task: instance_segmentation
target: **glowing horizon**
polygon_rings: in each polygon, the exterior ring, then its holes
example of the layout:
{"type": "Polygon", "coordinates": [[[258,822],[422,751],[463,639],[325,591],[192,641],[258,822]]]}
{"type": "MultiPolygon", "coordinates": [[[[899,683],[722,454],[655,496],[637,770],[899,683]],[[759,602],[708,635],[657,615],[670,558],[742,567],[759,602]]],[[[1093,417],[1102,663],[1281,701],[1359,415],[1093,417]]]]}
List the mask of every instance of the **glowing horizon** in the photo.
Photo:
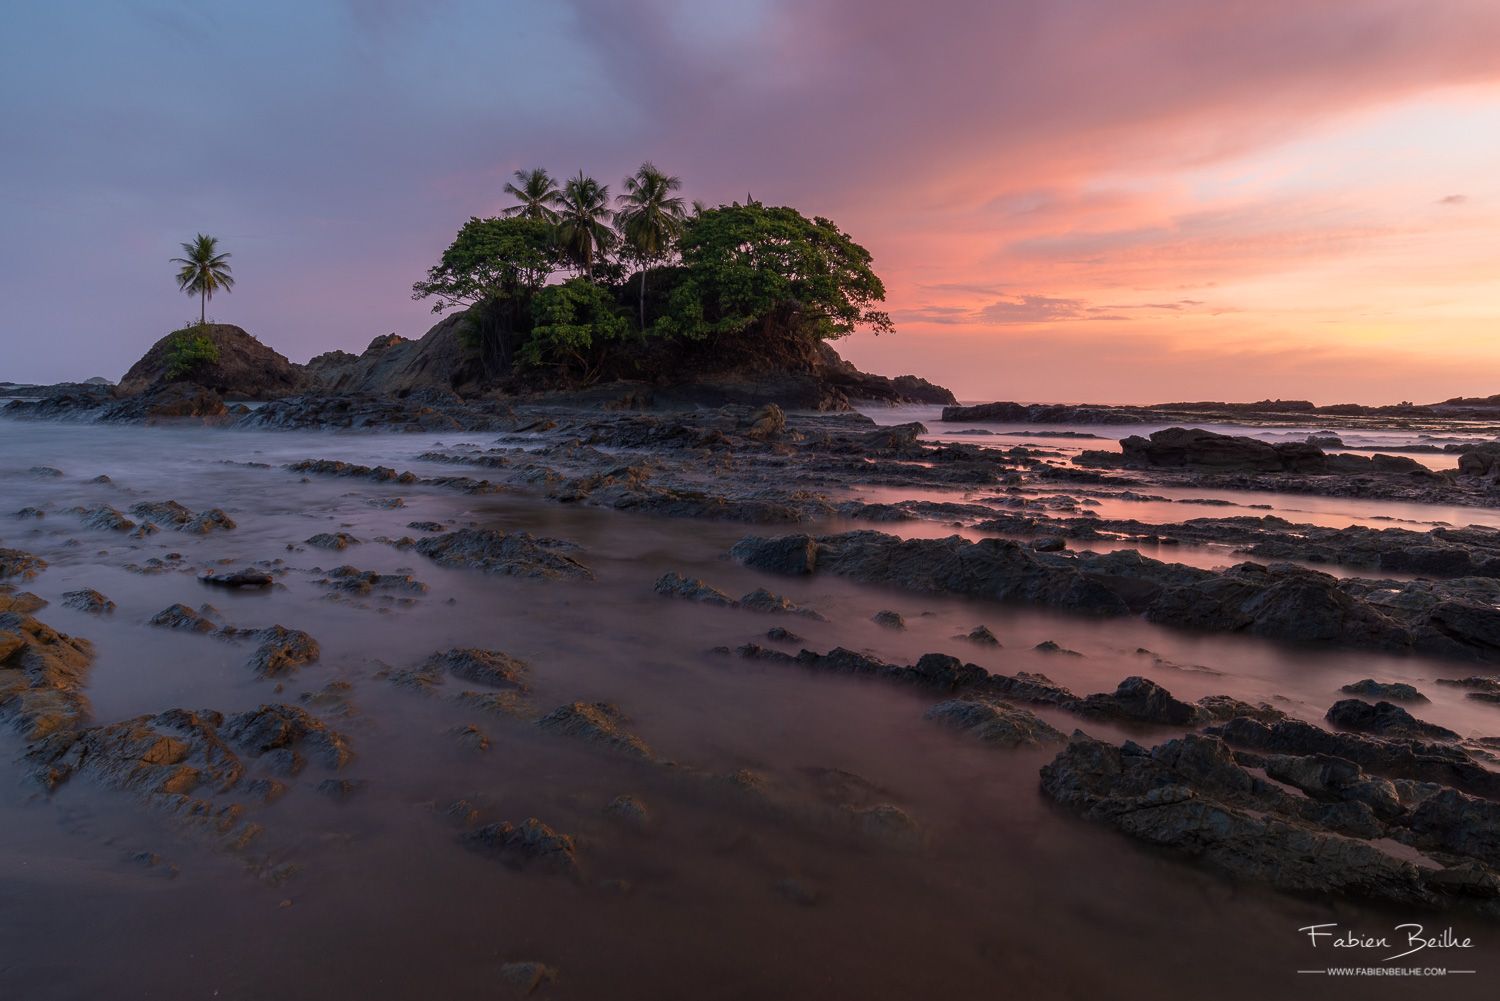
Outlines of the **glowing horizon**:
{"type": "Polygon", "coordinates": [[[12,149],[0,167],[0,337],[11,347],[0,379],[46,381],[119,374],[187,311],[164,263],[194,231],[213,232],[232,254],[240,288],[209,306],[297,362],[331,348],[358,351],[380,333],[420,336],[435,319],[407,293],[465,217],[498,211],[510,170],[544,164],[562,175],[582,167],[611,185],[645,158],[685,178],[685,194],[714,204],[746,195],[831,217],[873,252],[899,332],[892,336],[855,335],[835,346],[856,364],[889,375],[911,372],[949,386],[960,398],[1117,402],[1278,397],[1380,403],[1500,394],[1500,59],[1500,6],[1482,1],[1340,0],[1213,5],[1175,0],[904,4],[885,0],[709,5],[663,0],[634,8],[583,0],[540,11],[455,0],[414,10],[388,3],[214,11],[168,1],[99,6],[90,19],[41,8],[7,14],[0,79],[14,99],[0,113],[12,149]],[[182,89],[196,72],[218,84],[208,98],[182,89]]]}

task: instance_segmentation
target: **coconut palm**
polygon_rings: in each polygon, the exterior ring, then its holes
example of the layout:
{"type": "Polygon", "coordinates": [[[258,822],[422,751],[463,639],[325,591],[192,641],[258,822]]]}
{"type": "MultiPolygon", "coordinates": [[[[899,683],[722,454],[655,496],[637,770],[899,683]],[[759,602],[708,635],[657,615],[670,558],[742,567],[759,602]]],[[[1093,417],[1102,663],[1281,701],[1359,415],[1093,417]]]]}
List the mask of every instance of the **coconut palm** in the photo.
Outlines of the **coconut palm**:
{"type": "Polygon", "coordinates": [[[616,214],[616,223],[632,255],[640,264],[640,325],[645,329],[645,288],[647,272],[653,263],[664,260],[670,255],[674,240],[680,235],[686,215],[683,199],[673,193],[681,188],[681,178],[663,173],[650,162],[644,162],[634,175],[624,179],[625,192],[616,198],[620,209],[616,214]]]}
{"type": "Polygon", "coordinates": [[[617,238],[610,224],[612,216],[609,206],[609,188],[580,172],[577,177],[569,179],[563,187],[557,202],[559,243],[563,252],[592,280],[594,260],[612,250],[617,238]]]}
{"type": "Polygon", "coordinates": [[[235,286],[228,260],[231,254],[217,252],[218,239],[199,233],[193,241],[181,244],[185,257],[171,259],[171,263],[181,265],[177,277],[180,291],[190,295],[195,293],[200,295],[200,324],[206,323],[206,301],[219,290],[230,291],[235,286]]]}
{"type": "Polygon", "coordinates": [[[517,199],[519,204],[503,209],[503,215],[533,219],[553,224],[558,221],[558,214],[552,206],[558,202],[560,195],[557,183],[544,168],[535,168],[530,170],[515,170],[514,176],[517,183],[506,182],[503,190],[517,199]]]}

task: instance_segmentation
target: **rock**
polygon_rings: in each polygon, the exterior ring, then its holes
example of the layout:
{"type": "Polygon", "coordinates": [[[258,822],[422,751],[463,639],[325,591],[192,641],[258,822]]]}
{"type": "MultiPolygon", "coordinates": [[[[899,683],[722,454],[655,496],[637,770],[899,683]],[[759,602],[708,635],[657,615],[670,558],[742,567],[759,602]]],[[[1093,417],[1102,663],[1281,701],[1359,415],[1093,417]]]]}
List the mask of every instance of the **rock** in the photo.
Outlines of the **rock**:
{"type": "Polygon", "coordinates": [[[526,691],[528,687],[525,679],[530,667],[525,662],[502,652],[475,648],[455,648],[441,653],[434,653],[418,670],[428,674],[440,674],[446,671],[461,679],[496,688],[526,691]]]}
{"type": "Polygon", "coordinates": [[[1041,746],[1046,743],[1064,741],[1064,735],[1029,711],[995,701],[972,699],[956,699],[939,703],[928,710],[923,717],[947,727],[958,730],[992,745],[1008,748],[1041,746]]]}
{"type": "Polygon", "coordinates": [[[574,876],[581,874],[574,842],[570,836],[561,834],[534,818],[529,818],[519,826],[506,822],[490,824],[463,835],[463,841],[470,847],[517,868],[534,867],[550,872],[574,876]]]}
{"type": "Polygon", "coordinates": [[[822,900],[822,894],[819,889],[803,880],[793,877],[784,877],[778,880],[772,885],[775,892],[796,904],[806,907],[814,906],[822,900]]]}
{"type": "Polygon", "coordinates": [[[1067,543],[1065,539],[1055,536],[1050,536],[1036,539],[1031,544],[1031,548],[1036,551],[1046,553],[1061,552],[1067,549],[1067,543]]]}
{"type": "Polygon", "coordinates": [[[65,607],[93,614],[103,614],[113,612],[116,607],[115,603],[99,592],[91,589],[82,589],[66,592],[63,596],[63,603],[65,607]]]}
{"type": "Polygon", "coordinates": [[[766,635],[768,639],[777,642],[783,642],[796,643],[802,641],[802,637],[780,626],[769,629],[766,635]]]}
{"type": "Polygon", "coordinates": [[[102,531],[130,531],[136,527],[135,523],[117,510],[106,504],[87,509],[80,507],[74,509],[74,513],[78,514],[85,528],[102,531]]]}
{"type": "Polygon", "coordinates": [[[506,962],[499,970],[500,979],[522,997],[530,996],[545,984],[556,982],[558,972],[552,967],[536,961],[506,962]]]}
{"type": "Polygon", "coordinates": [[[446,528],[442,523],[433,521],[413,521],[408,523],[406,527],[415,531],[428,532],[441,532],[446,528]]]}
{"type": "Polygon", "coordinates": [[[343,802],[367,788],[367,782],[363,780],[353,780],[345,778],[327,778],[318,783],[317,791],[323,795],[338,802],[343,802]]]}
{"type": "Polygon", "coordinates": [[[254,758],[275,752],[305,749],[314,755],[326,767],[339,770],[352,759],[353,755],[345,738],[300,707],[282,704],[265,704],[256,709],[232,715],[225,722],[220,732],[225,739],[254,758]]]}
{"type": "Polygon", "coordinates": [[[651,824],[651,815],[645,804],[632,795],[621,795],[614,798],[605,808],[605,814],[627,826],[639,829],[647,829],[651,824]]]}
{"type": "Polygon", "coordinates": [[[765,613],[793,614],[820,621],[826,621],[824,616],[815,610],[801,606],[780,595],[763,588],[758,588],[740,598],[737,603],[738,607],[765,613]]]}
{"type": "Polygon", "coordinates": [[[1084,656],[1076,651],[1074,651],[1063,647],[1051,640],[1045,640],[1036,644],[1033,648],[1037,652],[1079,657],[1084,656]]]}
{"type": "Polygon", "coordinates": [[[300,667],[317,660],[320,655],[319,645],[311,636],[301,630],[289,629],[278,624],[255,631],[249,635],[258,644],[249,661],[250,666],[260,675],[270,677],[291,673],[300,667]]]}
{"type": "Polygon", "coordinates": [[[537,721],[537,726],[547,731],[572,737],[590,743],[595,743],[630,757],[652,760],[655,755],[646,743],[623,728],[625,718],[618,708],[608,703],[593,703],[575,702],[568,705],[558,707],[537,721]]]}
{"type": "Polygon", "coordinates": [[[786,431],[786,417],[781,408],[774,403],[769,403],[756,412],[751,419],[746,435],[752,439],[764,441],[776,438],[786,431]]]}
{"type": "Polygon", "coordinates": [[[39,740],[51,734],[67,734],[80,727],[89,709],[82,688],[93,657],[93,648],[86,640],[73,638],[34,618],[31,614],[45,604],[31,594],[0,588],[0,719],[9,719],[27,741],[39,740]]]}
{"type": "Polygon", "coordinates": [[[193,512],[177,502],[171,500],[162,502],[143,502],[133,505],[130,510],[136,517],[154,525],[193,534],[206,534],[214,530],[232,530],[237,524],[218,508],[202,512],[193,512]]]}
{"type": "Polygon", "coordinates": [[[494,574],[553,580],[593,580],[593,572],[577,560],[563,551],[569,545],[558,540],[534,537],[525,531],[507,532],[484,529],[466,529],[418,540],[412,548],[441,565],[466,567],[494,574]]]}
{"type": "Polygon", "coordinates": [[[53,467],[39,465],[31,467],[29,470],[30,475],[41,478],[60,478],[64,476],[62,471],[53,467]]]}
{"type": "Polygon", "coordinates": [[[743,540],[731,549],[731,555],[741,563],[754,568],[787,575],[811,574],[817,567],[817,544],[812,537],[805,535],[793,535],[772,539],[753,537],[743,540]]]}
{"type": "Polygon", "coordinates": [[[982,646],[1001,647],[999,640],[987,626],[979,625],[969,632],[958,638],[963,638],[982,646]]]}
{"type": "Polygon", "coordinates": [[[353,536],[343,532],[334,533],[318,533],[304,540],[306,544],[325,549],[340,551],[347,549],[349,546],[361,544],[361,541],[353,536]]]}
{"type": "Polygon", "coordinates": [[[198,578],[203,584],[232,589],[262,589],[271,587],[275,579],[269,574],[257,571],[243,570],[238,572],[210,573],[202,575],[198,578]]]}
{"type": "Polygon", "coordinates": [[[26,506],[15,512],[15,517],[23,520],[30,519],[41,519],[45,517],[45,511],[39,507],[31,506],[26,506]]]}
{"type": "Polygon", "coordinates": [[[1331,724],[1342,729],[1385,736],[1410,737],[1422,739],[1457,740],[1459,735],[1446,728],[1421,721],[1402,708],[1392,703],[1383,701],[1371,704],[1358,699],[1347,699],[1334,703],[1325,716],[1331,724]]]}
{"type": "Polygon", "coordinates": [[[201,611],[196,611],[180,602],[154,615],[149,621],[152,625],[175,629],[206,633],[217,631],[221,627],[209,617],[218,615],[217,610],[207,605],[201,606],[201,611]]]}
{"type": "Polygon", "coordinates": [[[1333,732],[1300,720],[1288,719],[1267,723],[1248,718],[1236,718],[1207,729],[1209,734],[1219,736],[1231,745],[1264,752],[1299,755],[1328,755],[1353,761],[1366,771],[1389,778],[1450,785],[1472,794],[1500,799],[1500,776],[1479,765],[1461,748],[1455,745],[1401,737],[1373,737],[1350,732],[1333,732]]]}
{"type": "Polygon", "coordinates": [[[1048,796],[1092,821],[1104,823],[1138,839],[1187,855],[1233,876],[1265,882],[1286,890],[1341,894],[1433,908],[1472,905],[1496,911],[1500,880],[1473,861],[1455,861],[1445,868],[1419,867],[1368,839],[1380,837],[1386,830],[1367,804],[1354,800],[1327,803],[1293,796],[1238,766],[1230,749],[1218,738],[1193,734],[1146,750],[1130,743],[1119,748],[1079,735],[1042,772],[1042,789],[1048,796]],[[1473,894],[1452,891],[1452,879],[1460,878],[1473,894]]]}
{"type": "Polygon", "coordinates": [[[214,345],[216,359],[199,365],[186,375],[193,385],[243,399],[267,400],[302,390],[309,382],[302,370],[237,326],[212,323],[185,329],[161,338],[123,375],[118,388],[119,395],[129,397],[170,386],[168,370],[169,361],[179,333],[206,338],[214,345]]]}
{"type": "Polygon", "coordinates": [[[328,576],[317,583],[334,590],[359,595],[368,595],[377,590],[416,593],[425,593],[428,589],[425,583],[408,574],[383,574],[372,571],[364,571],[350,565],[342,565],[328,572],[328,576]]]}
{"type": "Polygon", "coordinates": [[[1149,679],[1137,675],[1122,680],[1113,694],[1096,693],[1068,707],[1084,717],[1179,726],[1196,726],[1208,720],[1208,714],[1202,707],[1176,699],[1168,691],[1149,679]]]}
{"type": "Polygon", "coordinates": [[[15,549],[0,547],[0,580],[15,577],[28,581],[49,564],[41,558],[15,549]]]}
{"type": "Polygon", "coordinates": [[[1402,701],[1425,702],[1430,701],[1411,685],[1403,683],[1388,683],[1378,682],[1373,679],[1366,679],[1341,686],[1341,691],[1350,694],[1388,700],[1402,701]]]}
{"type": "Polygon", "coordinates": [[[728,595],[697,578],[688,578],[674,572],[668,572],[656,581],[653,589],[658,595],[680,598],[700,603],[725,607],[735,607],[738,603],[728,595]]]}
{"type": "Polygon", "coordinates": [[[906,627],[904,619],[899,613],[891,610],[880,610],[872,616],[871,621],[883,627],[903,631],[906,627]]]}

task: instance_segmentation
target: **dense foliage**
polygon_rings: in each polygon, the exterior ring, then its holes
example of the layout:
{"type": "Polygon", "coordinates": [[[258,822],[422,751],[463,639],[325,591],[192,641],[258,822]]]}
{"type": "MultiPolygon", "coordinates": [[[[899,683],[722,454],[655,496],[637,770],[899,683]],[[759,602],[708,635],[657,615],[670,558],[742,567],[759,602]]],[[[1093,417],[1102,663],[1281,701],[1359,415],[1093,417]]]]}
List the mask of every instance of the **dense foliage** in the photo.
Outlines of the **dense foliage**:
{"type": "Polygon", "coordinates": [[[197,327],[190,326],[170,334],[164,359],[164,374],[168,382],[191,374],[203,366],[215,364],[219,359],[219,352],[215,343],[197,327]]]}
{"type": "Polygon", "coordinates": [[[625,183],[611,210],[609,188],[581,172],[560,185],[543,169],[517,171],[504,190],[517,201],[498,218],[471,218],[423,281],[413,284],[413,298],[434,300],[433,312],[465,307],[464,341],[492,375],[517,365],[553,369],[568,378],[589,381],[601,374],[615,347],[670,340],[746,345],[772,338],[816,341],[844,336],[862,327],[881,333],[893,329],[889,315],[876,308],[886,294],[867,251],[826,218],[807,218],[795,209],[749,202],[688,211],[678,193],[681,181],[646,162],[625,183]],[[565,281],[550,282],[558,272],[572,272],[565,281]]]}

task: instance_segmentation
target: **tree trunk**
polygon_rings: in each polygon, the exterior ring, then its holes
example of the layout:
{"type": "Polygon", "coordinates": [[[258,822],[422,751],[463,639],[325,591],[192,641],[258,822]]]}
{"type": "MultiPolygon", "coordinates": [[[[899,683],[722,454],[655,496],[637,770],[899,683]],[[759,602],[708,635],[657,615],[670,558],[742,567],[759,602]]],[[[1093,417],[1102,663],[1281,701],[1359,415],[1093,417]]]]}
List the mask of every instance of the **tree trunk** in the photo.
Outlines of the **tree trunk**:
{"type": "Polygon", "coordinates": [[[642,264],[640,284],[640,328],[643,334],[645,330],[645,315],[644,304],[646,273],[646,264],[643,260],[642,264]]]}
{"type": "Polygon", "coordinates": [[[200,326],[206,325],[206,288],[200,288],[200,326]]]}

